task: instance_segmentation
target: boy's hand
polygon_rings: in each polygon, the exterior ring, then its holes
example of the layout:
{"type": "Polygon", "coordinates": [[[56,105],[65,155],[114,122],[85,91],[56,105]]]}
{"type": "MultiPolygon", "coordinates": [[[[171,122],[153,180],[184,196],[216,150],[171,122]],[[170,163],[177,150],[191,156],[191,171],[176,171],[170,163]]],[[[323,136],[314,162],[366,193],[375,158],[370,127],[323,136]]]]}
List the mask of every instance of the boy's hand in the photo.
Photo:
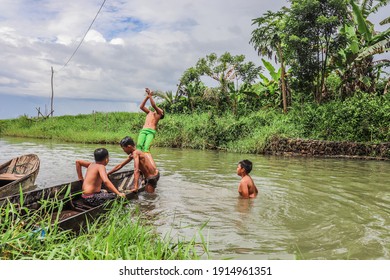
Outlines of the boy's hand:
{"type": "Polygon", "coordinates": [[[145,89],[145,90],[148,96],[153,96],[153,91],[152,91],[148,88],[145,89]]]}
{"type": "Polygon", "coordinates": [[[121,192],[121,193],[118,194],[118,196],[125,198],[127,196],[125,194],[121,192]]]}
{"type": "Polygon", "coordinates": [[[130,192],[133,193],[131,192],[137,193],[138,191],[138,186],[137,188],[131,189],[130,192]]]}

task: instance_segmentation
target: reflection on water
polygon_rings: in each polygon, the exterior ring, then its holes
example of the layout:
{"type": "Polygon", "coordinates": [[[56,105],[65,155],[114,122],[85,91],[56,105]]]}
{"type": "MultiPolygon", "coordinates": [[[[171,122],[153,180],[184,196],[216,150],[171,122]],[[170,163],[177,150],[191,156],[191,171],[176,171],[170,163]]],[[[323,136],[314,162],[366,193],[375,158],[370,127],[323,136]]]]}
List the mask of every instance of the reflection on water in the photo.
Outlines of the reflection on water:
{"type": "MultiPolygon", "coordinates": [[[[206,151],[154,148],[152,152],[162,175],[155,194],[140,194],[138,200],[133,202],[163,236],[168,233],[177,238],[189,240],[195,236],[200,241],[200,234],[208,241],[211,258],[254,259],[390,259],[390,162],[328,159],[270,157],[206,151]],[[239,198],[237,189],[240,178],[236,175],[237,162],[246,158],[252,160],[254,167],[251,174],[259,190],[258,198],[249,200],[239,198]],[[204,228],[199,234],[199,229],[206,224],[204,228]]],[[[41,167],[37,182],[40,188],[77,179],[74,162],[79,158],[93,161],[93,150],[101,145],[64,144],[48,141],[8,138],[1,138],[0,143],[0,162],[4,162],[15,156],[27,153],[37,153],[41,160],[41,167]]],[[[109,145],[105,147],[111,152],[108,170],[125,158],[123,151],[117,146],[109,145]]]]}

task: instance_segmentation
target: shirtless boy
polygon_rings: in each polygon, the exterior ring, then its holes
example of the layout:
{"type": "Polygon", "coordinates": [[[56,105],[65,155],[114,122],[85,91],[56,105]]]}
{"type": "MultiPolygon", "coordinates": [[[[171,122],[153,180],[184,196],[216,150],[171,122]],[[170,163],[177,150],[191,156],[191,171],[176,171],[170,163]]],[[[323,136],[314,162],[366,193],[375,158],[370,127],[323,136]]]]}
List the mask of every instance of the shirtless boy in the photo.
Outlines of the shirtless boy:
{"type": "Polygon", "coordinates": [[[157,125],[159,121],[164,118],[164,111],[157,106],[153,98],[153,92],[149,88],[145,88],[147,95],[141,104],[139,108],[147,114],[144,125],[142,129],[139,134],[136,147],[137,149],[146,153],[150,153],[149,149],[152,142],[155,136],[156,132],[157,125]],[[148,99],[150,99],[150,102],[155,111],[149,110],[145,105],[148,99]]]}
{"type": "Polygon", "coordinates": [[[156,167],[155,163],[150,155],[140,150],[136,149],[135,144],[132,138],[127,136],[121,140],[120,145],[125,153],[128,154],[128,158],[121,163],[114,167],[109,173],[110,174],[119,170],[133,159],[134,159],[134,187],[133,192],[137,192],[139,187],[139,179],[141,174],[145,177],[145,190],[149,193],[153,193],[156,187],[157,187],[157,183],[160,177],[160,174],[156,167]]]}
{"type": "Polygon", "coordinates": [[[248,160],[243,160],[238,163],[237,170],[237,175],[241,176],[242,178],[239,185],[238,190],[239,194],[244,198],[254,198],[258,195],[258,190],[249,174],[251,172],[252,168],[252,162],[248,160]]]}
{"type": "Polygon", "coordinates": [[[105,167],[109,161],[109,155],[107,150],[103,148],[99,148],[94,151],[95,164],[87,161],[79,160],[76,161],[76,168],[78,179],[83,181],[82,190],[82,197],[84,201],[88,204],[92,206],[97,206],[105,202],[118,196],[125,197],[125,194],[118,191],[109,179],[105,167]],[[100,189],[103,182],[105,185],[112,193],[105,192],[100,189]],[[82,167],[88,168],[84,180],[83,176],[82,171],[82,167]]]}

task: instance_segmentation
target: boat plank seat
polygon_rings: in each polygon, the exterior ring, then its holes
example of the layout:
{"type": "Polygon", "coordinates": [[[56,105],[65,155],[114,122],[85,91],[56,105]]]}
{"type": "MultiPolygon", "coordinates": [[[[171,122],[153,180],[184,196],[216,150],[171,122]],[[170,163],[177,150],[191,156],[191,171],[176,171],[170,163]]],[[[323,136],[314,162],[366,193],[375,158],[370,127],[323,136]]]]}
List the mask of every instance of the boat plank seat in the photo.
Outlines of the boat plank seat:
{"type": "Polygon", "coordinates": [[[118,188],[119,191],[122,192],[126,190],[130,190],[131,188],[132,182],[133,184],[134,174],[130,177],[128,177],[124,179],[118,188]]]}
{"type": "Polygon", "coordinates": [[[0,180],[10,181],[14,181],[24,177],[26,175],[22,174],[16,174],[6,173],[2,173],[4,174],[0,174],[0,180]]]}
{"type": "Polygon", "coordinates": [[[6,173],[14,173],[16,162],[17,164],[17,158],[13,158],[6,171],[6,173]]]}

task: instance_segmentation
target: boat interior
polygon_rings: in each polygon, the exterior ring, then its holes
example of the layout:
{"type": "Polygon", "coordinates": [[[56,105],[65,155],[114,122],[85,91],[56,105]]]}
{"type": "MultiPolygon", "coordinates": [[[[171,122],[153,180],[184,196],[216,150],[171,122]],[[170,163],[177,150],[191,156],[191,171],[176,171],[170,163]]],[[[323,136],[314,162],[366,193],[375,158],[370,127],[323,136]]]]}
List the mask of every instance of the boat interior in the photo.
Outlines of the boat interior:
{"type": "Polygon", "coordinates": [[[25,156],[23,157],[15,158],[0,167],[0,187],[4,186],[14,181],[21,179],[26,176],[39,167],[39,161],[31,160],[31,157],[25,156]]]}

